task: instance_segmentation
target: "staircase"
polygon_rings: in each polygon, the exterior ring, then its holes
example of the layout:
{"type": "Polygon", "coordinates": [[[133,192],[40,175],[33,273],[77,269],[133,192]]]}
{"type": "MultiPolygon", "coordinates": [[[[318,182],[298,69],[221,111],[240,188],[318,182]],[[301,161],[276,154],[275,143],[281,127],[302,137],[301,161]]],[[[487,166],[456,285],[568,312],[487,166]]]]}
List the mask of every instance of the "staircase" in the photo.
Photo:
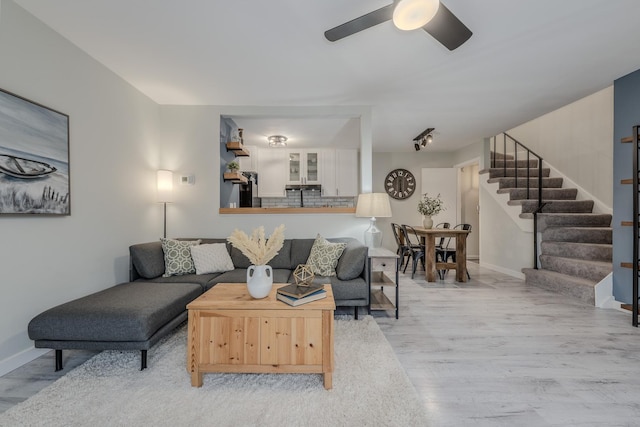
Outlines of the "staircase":
{"type": "MultiPolygon", "coordinates": [[[[539,263],[540,269],[526,268],[522,269],[528,285],[532,285],[577,298],[591,305],[595,304],[595,286],[612,271],[612,242],[611,215],[593,213],[594,202],[590,200],[576,200],[578,190],[573,188],[563,188],[563,178],[550,177],[550,168],[542,168],[542,203],[546,203],[538,215],[538,230],[541,234],[539,263]]],[[[498,193],[509,193],[508,205],[521,205],[520,218],[534,218],[533,212],[538,208],[539,176],[538,160],[518,160],[518,169],[512,154],[491,153],[494,160],[494,167],[484,171],[489,173],[488,183],[499,183],[498,193]],[[529,193],[527,198],[527,168],[529,179],[529,193]],[[516,173],[518,177],[516,189],[516,173]]]]}

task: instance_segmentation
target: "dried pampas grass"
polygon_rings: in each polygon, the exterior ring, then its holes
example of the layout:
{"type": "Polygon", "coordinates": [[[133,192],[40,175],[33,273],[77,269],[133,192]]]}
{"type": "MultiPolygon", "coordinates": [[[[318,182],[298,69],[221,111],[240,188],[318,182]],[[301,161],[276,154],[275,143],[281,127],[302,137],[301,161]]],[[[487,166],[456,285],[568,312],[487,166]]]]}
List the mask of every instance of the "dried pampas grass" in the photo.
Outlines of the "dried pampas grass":
{"type": "Polygon", "coordinates": [[[250,237],[243,231],[235,229],[227,239],[231,244],[242,252],[249,260],[253,265],[265,265],[278,254],[284,243],[284,223],[277,227],[269,238],[265,240],[265,234],[263,225],[254,229],[250,237]]]}

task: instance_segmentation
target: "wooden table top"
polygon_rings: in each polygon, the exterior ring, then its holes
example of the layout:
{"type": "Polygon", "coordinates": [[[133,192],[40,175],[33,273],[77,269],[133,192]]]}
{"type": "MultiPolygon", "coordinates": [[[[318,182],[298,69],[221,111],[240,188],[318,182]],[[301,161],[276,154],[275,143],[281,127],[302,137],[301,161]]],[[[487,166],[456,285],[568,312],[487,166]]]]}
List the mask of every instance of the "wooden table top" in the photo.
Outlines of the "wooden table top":
{"type": "Polygon", "coordinates": [[[427,229],[421,226],[412,226],[418,234],[435,234],[440,235],[444,234],[449,235],[464,234],[468,234],[472,231],[468,230],[457,229],[435,228],[427,229]]]}
{"type": "Polygon", "coordinates": [[[276,299],[276,292],[279,287],[289,285],[286,283],[278,284],[274,284],[269,295],[262,299],[255,299],[249,295],[247,288],[245,283],[221,283],[216,285],[211,289],[200,296],[187,305],[187,309],[192,310],[272,310],[292,309],[299,310],[335,310],[335,302],[330,284],[325,284],[324,289],[327,293],[327,297],[322,299],[310,302],[296,307],[291,306],[276,299]]]}

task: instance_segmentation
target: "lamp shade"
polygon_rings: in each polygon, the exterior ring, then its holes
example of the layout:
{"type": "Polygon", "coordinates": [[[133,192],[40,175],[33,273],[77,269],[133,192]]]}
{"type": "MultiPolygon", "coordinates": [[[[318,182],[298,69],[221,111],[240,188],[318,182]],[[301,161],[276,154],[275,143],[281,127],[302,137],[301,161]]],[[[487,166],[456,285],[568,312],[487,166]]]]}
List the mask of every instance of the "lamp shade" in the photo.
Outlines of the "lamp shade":
{"type": "Polygon", "coordinates": [[[393,14],[393,23],[399,29],[408,31],[417,29],[427,24],[435,15],[439,8],[439,0],[400,0],[395,7],[393,14]]]}
{"type": "Polygon", "coordinates": [[[356,217],[391,217],[392,215],[391,208],[388,196],[386,193],[364,193],[359,195],[356,210],[356,217]]]}
{"type": "Polygon", "coordinates": [[[158,202],[166,203],[173,201],[173,172],[168,170],[157,170],[157,196],[158,202]]]}

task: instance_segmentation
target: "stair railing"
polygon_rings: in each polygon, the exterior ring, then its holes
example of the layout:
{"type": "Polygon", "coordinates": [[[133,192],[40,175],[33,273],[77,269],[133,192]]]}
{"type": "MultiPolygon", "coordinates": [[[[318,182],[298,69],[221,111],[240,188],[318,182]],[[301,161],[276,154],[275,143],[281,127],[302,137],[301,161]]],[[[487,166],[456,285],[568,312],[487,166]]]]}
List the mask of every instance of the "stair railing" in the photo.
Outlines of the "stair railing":
{"type": "Polygon", "coordinates": [[[639,175],[640,137],[640,126],[633,126],[633,154],[632,158],[633,172],[633,236],[633,242],[632,275],[633,273],[632,284],[633,288],[632,295],[633,300],[632,309],[632,325],[638,327],[639,295],[639,266],[640,262],[639,255],[639,230],[640,226],[639,209],[639,190],[640,192],[639,175]]]}
{"type": "MultiPolygon", "coordinates": [[[[514,162],[514,172],[515,188],[526,188],[526,199],[531,201],[530,192],[531,194],[530,169],[529,165],[531,160],[538,159],[538,190],[537,205],[533,212],[534,230],[534,269],[538,269],[537,215],[541,212],[543,208],[547,203],[542,203],[542,196],[543,190],[542,181],[542,166],[543,158],[505,132],[503,132],[503,142],[502,146],[503,162],[503,176],[507,177],[507,161],[506,156],[509,149],[513,148],[514,162]],[[526,186],[519,187],[519,178],[518,151],[526,151],[526,186]]],[[[493,146],[491,164],[491,168],[496,168],[497,162],[497,136],[493,136],[493,146]]]]}

